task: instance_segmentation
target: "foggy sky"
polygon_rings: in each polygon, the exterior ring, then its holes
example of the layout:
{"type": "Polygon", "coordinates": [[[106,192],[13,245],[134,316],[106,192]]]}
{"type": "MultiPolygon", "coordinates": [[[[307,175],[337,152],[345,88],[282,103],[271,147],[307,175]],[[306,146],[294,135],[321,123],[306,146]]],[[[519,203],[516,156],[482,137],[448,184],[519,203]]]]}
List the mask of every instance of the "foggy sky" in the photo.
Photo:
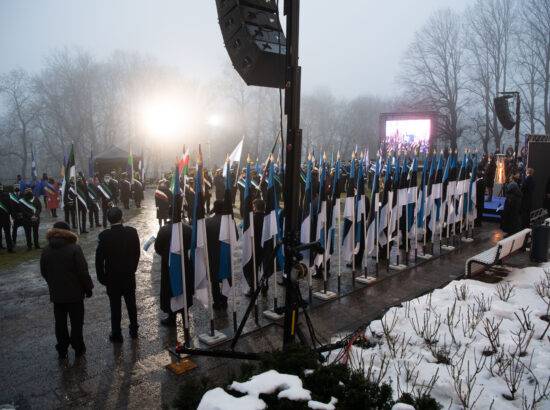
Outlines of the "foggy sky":
{"type": "MultiPolygon", "coordinates": [[[[223,67],[229,63],[217,21],[215,0],[87,0],[0,0],[0,74],[19,67],[35,73],[44,66],[44,59],[52,49],[75,46],[91,52],[99,60],[109,57],[115,50],[134,51],[154,57],[160,63],[179,68],[183,75],[206,81],[220,75],[223,67]]],[[[449,7],[460,12],[473,0],[343,0],[339,1],[319,0],[301,0],[300,63],[302,67],[302,93],[311,93],[320,88],[331,92],[338,97],[352,98],[359,95],[370,94],[386,97],[399,91],[395,83],[395,79],[403,53],[413,38],[414,32],[421,27],[434,10],[449,7]]]]}

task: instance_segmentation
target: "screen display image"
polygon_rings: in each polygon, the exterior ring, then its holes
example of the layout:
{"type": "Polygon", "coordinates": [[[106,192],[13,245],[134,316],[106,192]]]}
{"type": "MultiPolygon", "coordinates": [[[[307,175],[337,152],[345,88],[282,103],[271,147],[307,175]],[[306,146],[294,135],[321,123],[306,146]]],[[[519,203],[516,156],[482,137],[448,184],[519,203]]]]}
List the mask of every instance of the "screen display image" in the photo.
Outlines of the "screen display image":
{"type": "Polygon", "coordinates": [[[430,140],[431,124],[431,119],[400,119],[398,120],[386,120],[385,139],[386,145],[391,147],[394,149],[401,149],[418,148],[423,152],[428,145],[430,140]]]}

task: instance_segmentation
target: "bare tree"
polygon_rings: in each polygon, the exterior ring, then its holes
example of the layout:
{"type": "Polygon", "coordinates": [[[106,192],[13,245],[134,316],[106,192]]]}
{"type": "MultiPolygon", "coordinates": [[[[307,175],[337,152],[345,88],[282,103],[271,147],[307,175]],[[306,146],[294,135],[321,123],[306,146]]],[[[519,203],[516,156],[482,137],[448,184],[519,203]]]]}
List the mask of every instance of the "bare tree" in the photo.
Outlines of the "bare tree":
{"type": "Polygon", "coordinates": [[[527,81],[529,94],[528,103],[531,108],[532,114],[530,131],[534,133],[534,123],[541,125],[545,133],[550,135],[550,0],[522,0],[521,4],[522,20],[522,30],[520,50],[524,53],[527,58],[523,59],[523,66],[527,75],[527,81]],[[538,94],[539,89],[542,93],[542,102],[540,111],[535,109],[535,101],[534,94],[538,94]]]}
{"type": "Polygon", "coordinates": [[[484,151],[488,152],[489,143],[493,142],[496,148],[500,147],[503,131],[499,124],[495,111],[493,100],[498,93],[507,89],[511,48],[514,25],[515,0],[477,0],[474,6],[469,8],[466,13],[468,37],[465,44],[470,54],[468,60],[470,64],[468,88],[471,93],[479,102],[482,108],[482,112],[477,111],[472,114],[474,129],[482,141],[484,151]]]}
{"type": "Polygon", "coordinates": [[[4,97],[6,109],[5,115],[0,120],[0,135],[2,138],[2,148],[0,155],[7,159],[15,157],[21,164],[21,174],[24,179],[27,174],[28,153],[34,128],[34,122],[37,116],[37,109],[31,87],[31,80],[26,71],[21,69],[14,70],[7,74],[0,76],[0,96],[4,97]]]}
{"type": "Polygon", "coordinates": [[[449,141],[451,148],[456,149],[457,141],[464,131],[460,124],[464,101],[464,70],[463,45],[461,35],[461,18],[449,9],[438,11],[431,17],[421,30],[417,32],[413,41],[405,55],[402,66],[403,70],[399,77],[406,90],[406,95],[413,106],[436,111],[440,114],[443,120],[440,124],[441,139],[449,141]]]}

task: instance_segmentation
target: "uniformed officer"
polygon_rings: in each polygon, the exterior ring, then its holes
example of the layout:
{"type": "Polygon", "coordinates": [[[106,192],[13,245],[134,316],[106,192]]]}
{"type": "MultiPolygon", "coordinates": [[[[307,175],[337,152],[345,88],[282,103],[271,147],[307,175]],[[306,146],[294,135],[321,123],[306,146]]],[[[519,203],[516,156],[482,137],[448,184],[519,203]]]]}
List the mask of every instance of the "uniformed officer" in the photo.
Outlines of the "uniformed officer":
{"type": "Polygon", "coordinates": [[[2,242],[2,232],[3,230],[6,241],[6,245],[9,253],[14,253],[11,235],[10,229],[11,225],[11,219],[10,221],[11,211],[11,201],[8,193],[4,192],[2,183],[0,183],[0,249],[4,249],[2,242]]]}

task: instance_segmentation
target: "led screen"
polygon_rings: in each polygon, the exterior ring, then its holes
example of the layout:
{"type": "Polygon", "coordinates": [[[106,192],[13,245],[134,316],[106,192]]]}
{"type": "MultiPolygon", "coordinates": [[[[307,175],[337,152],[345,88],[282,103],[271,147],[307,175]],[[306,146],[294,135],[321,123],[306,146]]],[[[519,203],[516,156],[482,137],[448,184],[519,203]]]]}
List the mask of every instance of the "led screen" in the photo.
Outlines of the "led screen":
{"type": "Polygon", "coordinates": [[[393,146],[398,145],[414,146],[421,147],[427,145],[430,139],[431,121],[430,119],[406,119],[402,120],[386,120],[386,131],[385,133],[386,143],[393,146]]]}

